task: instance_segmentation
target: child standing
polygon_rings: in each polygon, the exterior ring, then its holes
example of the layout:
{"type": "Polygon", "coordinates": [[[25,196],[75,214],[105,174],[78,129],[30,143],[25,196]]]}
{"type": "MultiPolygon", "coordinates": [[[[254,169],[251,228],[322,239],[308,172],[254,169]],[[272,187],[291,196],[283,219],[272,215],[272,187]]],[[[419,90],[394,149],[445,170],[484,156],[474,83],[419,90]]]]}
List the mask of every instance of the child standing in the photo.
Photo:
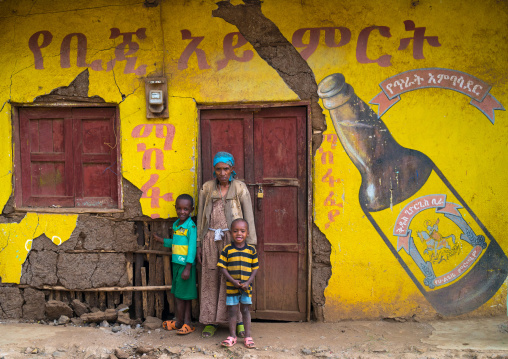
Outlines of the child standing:
{"type": "Polygon", "coordinates": [[[231,224],[232,243],[225,246],[221,253],[217,266],[221,268],[222,274],[227,278],[227,295],[226,304],[228,308],[230,336],[222,342],[222,346],[231,347],[237,343],[236,330],[238,306],[240,303],[240,310],[242,314],[245,328],[245,334],[244,345],[248,348],[255,348],[255,344],[252,339],[251,334],[251,322],[250,307],[252,303],[252,284],[259,267],[257,253],[255,247],[246,243],[246,239],[249,233],[249,226],[246,220],[239,218],[234,220],[231,224]]]}
{"type": "Polygon", "coordinates": [[[176,300],[176,320],[171,320],[163,322],[163,327],[168,330],[177,330],[177,334],[184,335],[195,331],[195,327],[191,326],[191,304],[192,300],[197,298],[195,257],[196,255],[196,243],[197,233],[196,226],[190,216],[194,209],[194,202],[192,197],[187,194],[182,194],[177,197],[175,204],[178,219],[173,225],[173,234],[172,238],[162,238],[154,233],[154,239],[159,242],[163,243],[165,247],[172,247],[173,274],[171,291],[174,295],[176,300]]]}

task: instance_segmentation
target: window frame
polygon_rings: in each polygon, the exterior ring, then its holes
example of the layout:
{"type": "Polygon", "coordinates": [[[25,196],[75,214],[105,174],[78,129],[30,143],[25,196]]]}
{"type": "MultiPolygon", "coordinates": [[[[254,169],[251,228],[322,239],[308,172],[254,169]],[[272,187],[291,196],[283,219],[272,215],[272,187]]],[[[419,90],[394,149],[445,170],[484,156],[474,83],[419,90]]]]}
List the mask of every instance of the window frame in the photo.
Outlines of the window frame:
{"type": "MultiPolygon", "coordinates": [[[[14,207],[15,211],[22,212],[70,213],[112,213],[123,212],[123,194],[121,170],[121,154],[120,143],[121,145],[119,118],[119,109],[117,105],[108,104],[102,103],[98,104],[86,103],[58,105],[44,104],[17,104],[13,103],[11,116],[12,124],[13,168],[13,187],[14,207]],[[21,126],[20,109],[31,109],[44,111],[44,109],[54,111],[63,110],[61,111],[70,110],[69,111],[81,109],[85,111],[94,109],[101,108],[109,110],[114,109],[114,116],[113,131],[116,138],[116,161],[114,171],[118,174],[116,182],[117,198],[115,208],[87,207],[75,207],[68,207],[28,206],[23,203],[23,177],[24,173],[23,169],[22,160],[24,154],[21,150],[21,138],[20,134],[21,126]]],[[[76,187],[73,190],[73,198],[76,199],[76,187]]],[[[74,147],[71,154],[74,158],[74,147]]]]}

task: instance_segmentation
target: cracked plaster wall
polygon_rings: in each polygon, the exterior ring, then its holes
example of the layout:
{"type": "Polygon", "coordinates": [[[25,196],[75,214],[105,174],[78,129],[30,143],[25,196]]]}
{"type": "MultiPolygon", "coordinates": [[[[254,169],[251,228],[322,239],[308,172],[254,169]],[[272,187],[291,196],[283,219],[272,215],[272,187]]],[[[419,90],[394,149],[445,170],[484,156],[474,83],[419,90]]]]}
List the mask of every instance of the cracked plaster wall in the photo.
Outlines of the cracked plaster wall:
{"type": "MultiPolygon", "coordinates": [[[[366,219],[358,204],[358,190],[361,180],[357,170],[333,136],[335,132],[327,111],[323,114],[315,95],[316,83],[330,73],[341,72],[365,103],[379,92],[379,82],[408,69],[433,67],[454,68],[480,77],[491,85],[496,98],[506,106],[506,67],[504,63],[506,29],[498,27],[506,23],[506,5],[492,0],[480,5],[472,0],[450,5],[432,1],[416,6],[404,1],[388,2],[369,0],[348,4],[322,0],[302,1],[264,1],[259,12],[259,1],[245,1],[250,7],[236,12],[232,7],[245,4],[240,1],[225,2],[176,0],[148,9],[138,2],[97,2],[94,8],[64,1],[40,1],[30,4],[5,1],[0,4],[5,30],[0,36],[3,47],[0,60],[4,66],[0,72],[0,124],[10,124],[11,106],[8,102],[27,103],[37,100],[54,100],[67,87],[83,98],[83,87],[73,82],[86,69],[89,83],[86,97],[119,105],[125,213],[106,216],[79,216],[75,232],[59,248],[42,235],[33,241],[35,246],[23,268],[27,279],[42,284],[46,279],[35,274],[34,268],[47,272],[48,282],[58,282],[59,265],[65,266],[71,256],[61,249],[103,248],[128,249],[135,240],[130,237],[132,220],[145,216],[176,217],[170,194],[197,193],[198,104],[268,103],[307,100],[311,102],[314,154],[313,303],[315,317],[333,321],[349,318],[374,318],[386,316],[432,316],[436,313],[418,291],[366,219]],[[326,45],[323,31],[315,52],[304,62],[290,42],[296,29],[342,26],[351,30],[352,36],[347,45],[332,47],[326,45]],[[146,121],[143,77],[162,76],[168,77],[170,119],[146,121]],[[403,21],[408,19],[425,28],[429,36],[438,36],[443,46],[436,48],[425,47],[425,59],[415,60],[411,47],[404,51],[397,50],[400,39],[413,34],[404,30],[403,21]],[[112,27],[128,33],[146,27],[146,38],[131,37],[140,46],[130,57],[137,57],[133,70],[146,66],[144,74],[128,71],[126,59],[118,61],[108,71],[106,63],[117,56],[115,49],[124,41],[122,36],[110,40],[112,27]],[[386,38],[374,31],[369,39],[369,55],[372,59],[387,53],[391,56],[391,66],[382,67],[375,63],[359,63],[355,55],[359,32],[372,24],[390,27],[390,37],[386,38]],[[162,168],[157,169],[155,159],[143,161],[143,148],[164,148],[168,142],[168,128],[157,138],[155,125],[146,137],[137,136],[136,127],[148,124],[172,124],[176,132],[170,147],[163,151],[162,168]],[[61,68],[61,45],[65,35],[81,31],[87,38],[86,66],[76,63],[76,42],[71,42],[71,67],[61,68]],[[41,30],[51,31],[53,41],[41,49],[45,69],[34,69],[34,57],[27,45],[29,37],[41,30]],[[225,35],[240,31],[247,41],[233,51],[238,58],[253,56],[249,61],[230,60],[223,69],[225,35]],[[101,241],[100,232],[108,227],[108,223],[126,222],[121,230],[106,233],[116,239],[101,241]],[[186,63],[180,63],[182,52],[193,41],[199,41],[198,51],[192,54],[186,63]],[[338,216],[330,218],[326,201],[330,198],[341,205],[338,216]],[[141,198],[142,188],[150,182],[148,196],[141,198]],[[50,268],[43,263],[45,256],[54,263],[50,268]],[[322,160],[327,154],[331,154],[334,163],[322,160]],[[162,198],[151,198],[155,187],[162,198]],[[188,30],[191,38],[183,38],[183,29],[188,30]],[[91,64],[102,60],[101,69],[91,64]]],[[[464,106],[462,99],[452,94],[429,90],[410,94],[383,118],[396,138],[405,146],[420,149],[433,158],[504,248],[506,220],[497,213],[507,195],[506,176],[498,171],[500,160],[504,164],[505,113],[496,113],[496,125],[485,124],[482,115],[464,106]],[[485,191],[480,178],[488,178],[489,191],[485,191]],[[478,146],[486,150],[479,155],[478,146]]],[[[5,156],[0,157],[0,204],[5,204],[0,223],[19,223],[24,218],[12,213],[12,155],[10,126],[2,125],[0,149],[5,156]]],[[[504,287],[478,314],[504,310],[504,287]]],[[[100,259],[86,257],[99,269],[100,259]]],[[[16,292],[9,289],[10,297],[18,298],[16,292]]],[[[114,281],[124,280],[119,272],[114,281]]],[[[301,39],[308,45],[309,37],[301,39]]],[[[114,258],[121,265],[121,257],[114,258]]]]}

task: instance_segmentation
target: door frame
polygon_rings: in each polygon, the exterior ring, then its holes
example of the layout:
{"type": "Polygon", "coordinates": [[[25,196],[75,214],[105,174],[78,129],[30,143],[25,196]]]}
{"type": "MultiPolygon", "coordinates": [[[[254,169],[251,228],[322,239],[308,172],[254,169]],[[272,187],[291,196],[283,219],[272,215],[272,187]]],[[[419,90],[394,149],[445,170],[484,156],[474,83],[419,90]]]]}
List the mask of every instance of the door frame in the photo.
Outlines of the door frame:
{"type": "Polygon", "coordinates": [[[201,111],[206,110],[242,110],[270,108],[293,107],[306,107],[307,153],[307,244],[307,291],[306,320],[310,321],[311,308],[312,286],[312,219],[313,192],[312,171],[313,166],[312,157],[312,135],[311,106],[311,101],[297,101],[295,102],[275,102],[265,103],[233,104],[197,104],[197,116],[198,126],[197,149],[198,153],[197,160],[197,170],[198,192],[202,185],[201,154],[201,111]]]}

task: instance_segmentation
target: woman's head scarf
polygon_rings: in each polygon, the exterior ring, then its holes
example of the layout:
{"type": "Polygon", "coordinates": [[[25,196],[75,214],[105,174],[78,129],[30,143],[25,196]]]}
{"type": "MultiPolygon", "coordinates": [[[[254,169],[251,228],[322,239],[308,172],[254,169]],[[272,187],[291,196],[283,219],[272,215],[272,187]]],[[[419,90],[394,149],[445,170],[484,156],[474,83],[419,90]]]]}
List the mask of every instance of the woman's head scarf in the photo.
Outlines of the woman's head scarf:
{"type": "MultiPolygon", "coordinates": [[[[233,155],[227,152],[217,152],[213,160],[213,166],[214,168],[217,163],[224,163],[233,167],[235,162],[234,159],[233,155]]],[[[232,172],[230,176],[229,181],[232,181],[236,175],[236,171],[232,171],[232,172]]],[[[214,170],[213,174],[214,178],[216,176],[214,170]]]]}

